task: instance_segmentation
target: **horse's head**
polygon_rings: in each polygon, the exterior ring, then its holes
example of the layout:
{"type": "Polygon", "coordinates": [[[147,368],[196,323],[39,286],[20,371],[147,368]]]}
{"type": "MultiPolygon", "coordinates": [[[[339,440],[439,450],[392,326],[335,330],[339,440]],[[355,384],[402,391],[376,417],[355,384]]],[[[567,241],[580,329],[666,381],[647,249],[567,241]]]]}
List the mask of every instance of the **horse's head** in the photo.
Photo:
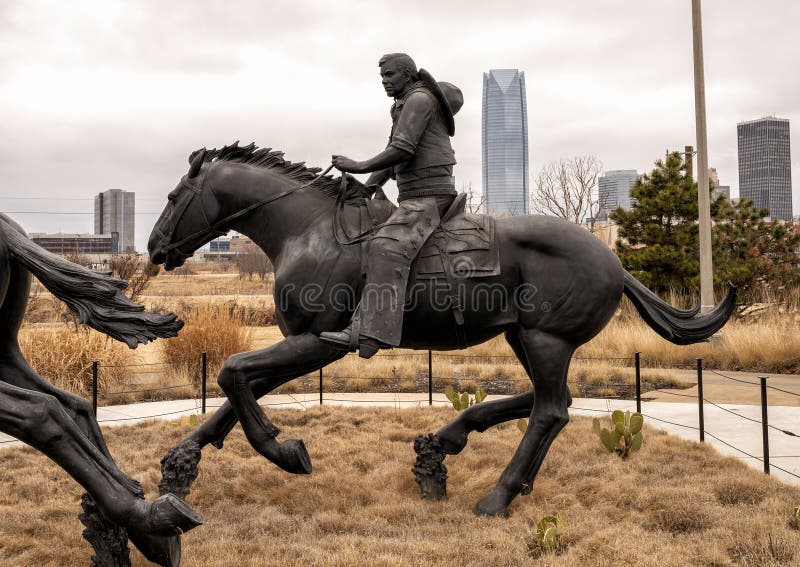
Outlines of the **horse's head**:
{"type": "Polygon", "coordinates": [[[180,266],[201,246],[226,232],[213,225],[219,215],[220,205],[211,189],[203,190],[204,179],[212,163],[205,161],[206,149],[194,151],[189,157],[190,169],[177,186],[168,196],[168,202],[155,225],[148,242],[148,249],[151,260],[154,264],[164,264],[166,269],[170,270],[180,266]]]}

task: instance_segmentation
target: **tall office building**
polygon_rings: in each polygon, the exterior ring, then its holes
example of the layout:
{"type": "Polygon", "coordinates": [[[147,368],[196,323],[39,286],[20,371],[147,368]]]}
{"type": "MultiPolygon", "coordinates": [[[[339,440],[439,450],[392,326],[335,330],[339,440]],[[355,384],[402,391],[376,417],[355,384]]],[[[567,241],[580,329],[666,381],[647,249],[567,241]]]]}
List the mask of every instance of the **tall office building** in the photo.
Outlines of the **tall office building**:
{"type": "Polygon", "coordinates": [[[112,238],[112,252],[135,252],[135,193],[118,189],[111,189],[97,195],[94,200],[94,234],[109,234],[112,238]]]}
{"type": "Polygon", "coordinates": [[[497,69],[483,74],[482,121],[482,184],[488,212],[492,214],[527,214],[529,206],[529,182],[528,137],[526,95],[524,73],[514,69],[497,69]]]}
{"type": "Polygon", "coordinates": [[[740,197],[754,202],[756,208],[768,208],[772,219],[788,220],[792,218],[792,197],[791,174],[790,139],[789,120],[771,117],[737,123],[738,143],[739,188],[740,197]]]}
{"type": "Polygon", "coordinates": [[[598,188],[600,201],[603,206],[598,215],[598,220],[607,220],[609,212],[621,207],[626,210],[630,210],[631,206],[631,200],[630,191],[641,175],[635,170],[611,170],[605,172],[598,180],[598,188]]]}

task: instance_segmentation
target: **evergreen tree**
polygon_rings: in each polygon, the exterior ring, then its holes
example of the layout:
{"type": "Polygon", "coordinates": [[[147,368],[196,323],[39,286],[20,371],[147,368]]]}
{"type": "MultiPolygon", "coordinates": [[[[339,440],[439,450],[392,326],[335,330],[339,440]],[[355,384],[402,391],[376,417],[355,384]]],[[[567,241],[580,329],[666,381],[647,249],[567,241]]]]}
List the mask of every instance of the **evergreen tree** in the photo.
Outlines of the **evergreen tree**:
{"type": "Polygon", "coordinates": [[[618,208],[610,214],[610,219],[619,225],[619,237],[616,243],[617,253],[625,269],[650,288],[663,291],[669,288],[682,289],[699,286],[698,229],[697,187],[693,180],[685,175],[685,167],[679,154],[675,152],[667,156],[665,161],[656,161],[656,167],[651,173],[643,175],[631,189],[632,207],[630,211],[618,208]]]}
{"type": "MultiPolygon", "coordinates": [[[[624,267],[647,286],[657,290],[698,288],[699,284],[699,253],[697,184],[685,172],[685,166],[679,153],[675,152],[667,156],[665,163],[659,160],[651,173],[643,175],[631,189],[632,207],[629,212],[618,207],[609,217],[619,225],[617,253],[624,267]]],[[[764,219],[770,213],[765,209],[755,209],[751,201],[742,201],[735,206],[721,196],[711,202],[713,262],[714,280],[717,286],[729,281],[746,291],[762,286],[776,288],[800,283],[800,253],[800,237],[793,222],[769,222],[764,219]]]]}

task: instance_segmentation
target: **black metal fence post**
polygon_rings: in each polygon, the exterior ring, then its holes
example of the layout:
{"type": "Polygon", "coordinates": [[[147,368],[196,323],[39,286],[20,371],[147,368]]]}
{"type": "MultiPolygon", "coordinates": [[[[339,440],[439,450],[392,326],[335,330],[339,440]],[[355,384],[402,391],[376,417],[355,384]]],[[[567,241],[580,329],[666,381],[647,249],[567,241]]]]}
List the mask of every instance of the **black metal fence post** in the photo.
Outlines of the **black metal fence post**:
{"type": "Polygon", "coordinates": [[[430,349],[428,352],[428,386],[429,402],[429,406],[432,406],[433,383],[432,370],[432,352],[430,349]]]}
{"type": "Polygon", "coordinates": [[[201,355],[201,387],[202,409],[202,414],[206,413],[207,384],[207,352],[203,351],[201,355]]]}
{"type": "Polygon", "coordinates": [[[703,383],[703,358],[696,358],[697,366],[698,396],[699,426],[700,441],[704,443],[704,406],[703,383]]]}
{"type": "Polygon", "coordinates": [[[92,403],[93,413],[95,418],[97,417],[98,401],[98,369],[99,363],[95,360],[92,364],[92,403]]]}
{"type": "Polygon", "coordinates": [[[641,375],[640,356],[640,352],[634,352],[635,368],[635,384],[636,402],[637,412],[641,414],[641,375]]]}
{"type": "Polygon", "coordinates": [[[321,367],[319,370],[319,404],[323,406],[323,370],[321,367]]]}
{"type": "Polygon", "coordinates": [[[766,474],[770,474],[769,455],[769,434],[768,417],[767,394],[767,376],[760,376],[761,396],[762,422],[763,455],[764,471],[766,474]]]}

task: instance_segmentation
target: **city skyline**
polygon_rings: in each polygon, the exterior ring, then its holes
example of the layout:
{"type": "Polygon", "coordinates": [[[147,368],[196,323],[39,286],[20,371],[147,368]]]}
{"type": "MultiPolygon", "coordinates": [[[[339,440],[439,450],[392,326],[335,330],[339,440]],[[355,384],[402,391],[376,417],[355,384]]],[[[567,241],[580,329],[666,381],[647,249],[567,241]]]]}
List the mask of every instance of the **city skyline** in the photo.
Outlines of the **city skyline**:
{"type": "MultiPolygon", "coordinates": [[[[603,3],[499,2],[488,14],[483,3],[465,0],[458,9],[411,0],[402,12],[389,2],[359,4],[345,0],[335,6],[303,0],[276,12],[264,3],[246,1],[237,11],[211,2],[171,3],[167,11],[152,2],[83,1],[65,4],[10,0],[0,5],[0,103],[6,135],[0,138],[0,171],[3,175],[0,207],[31,232],[92,232],[92,197],[110,187],[123,187],[137,194],[136,246],[141,251],[169,192],[188,169],[187,156],[198,147],[218,147],[240,140],[283,150],[289,159],[325,168],[333,153],[364,160],[384,149],[390,125],[388,100],[380,85],[377,62],[384,53],[406,51],[438,80],[452,82],[463,90],[465,103],[456,117],[456,188],[470,185],[481,193],[481,74],[492,67],[525,69],[527,92],[531,183],[543,164],[577,155],[595,154],[608,168],[650,171],[666,149],[677,150],[695,143],[690,2],[659,11],[659,26],[641,25],[652,17],[651,5],[610,0],[603,3]],[[355,20],[364,24],[352,41],[342,41],[338,31],[355,20]],[[444,26],[452,30],[445,48],[441,38],[444,26]]],[[[793,22],[800,20],[800,4],[774,0],[756,4],[737,0],[703,5],[709,159],[736,198],[738,192],[736,123],[772,113],[800,124],[800,76],[784,71],[793,68],[797,42],[793,22]]],[[[794,178],[800,177],[800,150],[795,143],[792,159],[794,178]]],[[[393,183],[386,193],[397,196],[393,183]]]]}
{"type": "Polygon", "coordinates": [[[524,72],[517,69],[493,69],[483,75],[481,137],[482,191],[485,201],[485,209],[491,214],[527,214],[529,209],[530,184],[527,103],[524,72]]]}
{"type": "Polygon", "coordinates": [[[603,220],[607,219],[609,213],[619,207],[621,207],[626,210],[630,210],[631,206],[631,202],[630,190],[639,178],[641,174],[636,170],[606,170],[598,179],[598,194],[600,202],[603,206],[598,215],[598,219],[603,220]]]}

